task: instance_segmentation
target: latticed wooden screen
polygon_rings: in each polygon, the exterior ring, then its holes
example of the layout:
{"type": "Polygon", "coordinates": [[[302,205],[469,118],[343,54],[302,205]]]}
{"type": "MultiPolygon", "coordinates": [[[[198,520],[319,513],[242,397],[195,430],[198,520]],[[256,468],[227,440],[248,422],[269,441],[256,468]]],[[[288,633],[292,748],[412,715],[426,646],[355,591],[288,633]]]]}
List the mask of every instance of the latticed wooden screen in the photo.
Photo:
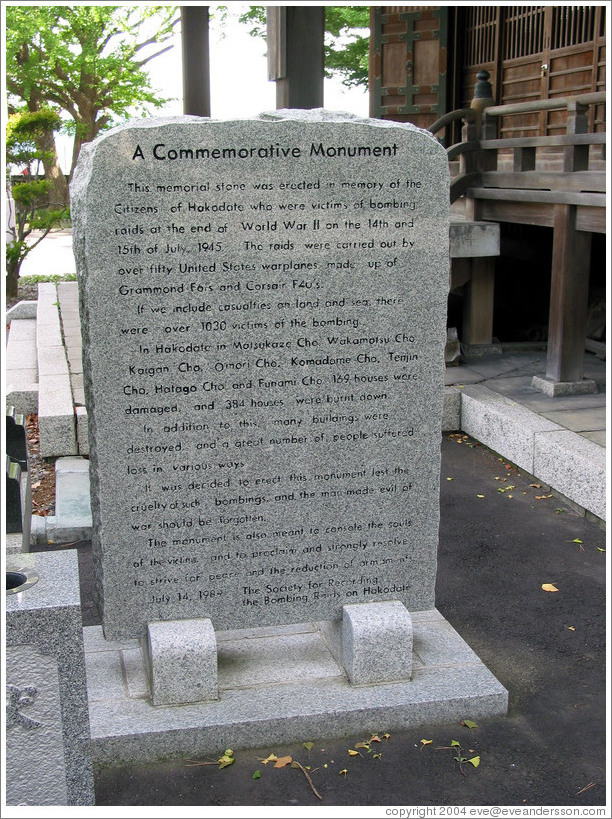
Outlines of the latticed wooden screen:
{"type": "MultiPolygon", "coordinates": [[[[574,95],[605,90],[605,6],[478,6],[459,10],[458,25],[464,32],[462,70],[462,105],[468,104],[472,98],[476,74],[482,67],[490,72],[496,103],[503,104],[574,95]]],[[[565,115],[558,112],[517,116],[501,122],[502,136],[514,136],[557,133],[565,129],[565,115]]],[[[591,130],[605,130],[603,105],[591,111],[591,130]]]]}

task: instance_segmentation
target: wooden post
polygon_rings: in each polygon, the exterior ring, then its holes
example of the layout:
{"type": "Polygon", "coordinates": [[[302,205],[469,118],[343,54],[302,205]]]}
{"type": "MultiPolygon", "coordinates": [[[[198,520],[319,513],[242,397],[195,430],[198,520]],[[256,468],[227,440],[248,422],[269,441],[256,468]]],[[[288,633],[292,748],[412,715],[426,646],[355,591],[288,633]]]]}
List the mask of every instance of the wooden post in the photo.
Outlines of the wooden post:
{"type": "Polygon", "coordinates": [[[276,109],[289,108],[311,109],[323,107],[324,51],[324,7],[310,6],[268,7],[269,78],[276,81],[276,109]]]}
{"type": "Polygon", "coordinates": [[[576,205],[555,205],[548,347],[546,376],[549,380],[563,382],[577,382],[582,381],[587,319],[591,241],[591,233],[576,230],[576,205]]]}
{"type": "Polygon", "coordinates": [[[469,347],[473,345],[492,345],[493,327],[494,281],[495,265],[492,257],[470,259],[471,276],[465,287],[464,295],[462,341],[465,346],[469,347]]]}
{"type": "MultiPolygon", "coordinates": [[[[494,285],[495,273],[495,263],[492,257],[470,259],[471,274],[464,291],[462,342],[465,348],[478,345],[490,346],[493,342],[494,285]]],[[[486,118],[486,108],[494,104],[492,87],[489,81],[489,72],[483,70],[478,72],[473,101],[470,106],[478,113],[475,122],[464,129],[463,140],[475,133],[476,139],[495,138],[496,122],[486,118]]],[[[496,152],[480,151],[471,155],[471,169],[480,171],[496,169],[496,152]]],[[[480,218],[480,204],[478,200],[465,198],[465,215],[467,220],[476,221],[480,218]]]]}
{"type": "Polygon", "coordinates": [[[209,15],[208,6],[181,6],[181,27],[182,49],[183,83],[183,111],[185,115],[190,115],[210,117],[211,112],[210,103],[209,37],[209,15]]]}
{"type": "MultiPolygon", "coordinates": [[[[588,299],[592,233],[576,230],[577,207],[558,203],[554,209],[552,270],[546,379],[550,382],[572,383],[577,391],[583,379],[584,358],[588,309],[588,299]]],[[[564,150],[563,163],[564,172],[568,174],[588,168],[588,146],[566,146],[564,150]]],[[[588,126],[586,106],[575,102],[568,106],[567,133],[572,134],[585,133],[588,126]]],[[[585,382],[581,387],[589,387],[585,382]]]]}
{"type": "MultiPolygon", "coordinates": [[[[571,172],[587,170],[589,159],[589,145],[571,145],[564,148],[563,163],[564,172],[571,172]]],[[[588,107],[578,102],[573,102],[568,105],[568,111],[566,127],[567,134],[577,134],[586,133],[588,128],[588,119],[587,115],[588,107]]]]}

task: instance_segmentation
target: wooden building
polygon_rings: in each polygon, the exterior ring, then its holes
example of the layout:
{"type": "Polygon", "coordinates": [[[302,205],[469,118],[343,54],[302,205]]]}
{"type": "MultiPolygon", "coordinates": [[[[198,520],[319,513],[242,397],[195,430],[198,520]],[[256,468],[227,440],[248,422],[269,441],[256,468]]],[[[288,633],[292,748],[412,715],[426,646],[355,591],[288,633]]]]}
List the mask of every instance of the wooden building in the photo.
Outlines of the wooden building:
{"type": "MultiPolygon", "coordinates": [[[[484,69],[489,72],[495,104],[499,105],[587,93],[605,90],[606,45],[605,40],[606,6],[497,6],[482,4],[452,7],[418,6],[377,6],[371,8],[371,66],[370,103],[372,116],[412,122],[424,128],[449,111],[469,106],[473,98],[477,72],[484,69]]],[[[500,128],[506,136],[525,136],[536,132],[541,135],[552,134],[565,127],[557,113],[528,114],[500,128]]],[[[590,130],[605,131],[603,103],[590,112],[590,130]]]]}
{"type": "MultiPolygon", "coordinates": [[[[500,223],[501,255],[486,266],[479,262],[477,275],[456,291],[464,291],[462,340],[475,345],[540,339],[548,348],[547,378],[552,382],[580,382],[592,306],[606,297],[605,244],[605,129],[606,5],[511,6],[468,4],[453,6],[377,6],[371,8],[370,113],[375,117],[410,122],[433,131],[447,148],[454,178],[450,193],[455,214],[459,205],[465,218],[500,223]]],[[[605,326],[594,349],[604,350],[605,326]]],[[[465,269],[457,280],[466,279],[465,269]]]]}

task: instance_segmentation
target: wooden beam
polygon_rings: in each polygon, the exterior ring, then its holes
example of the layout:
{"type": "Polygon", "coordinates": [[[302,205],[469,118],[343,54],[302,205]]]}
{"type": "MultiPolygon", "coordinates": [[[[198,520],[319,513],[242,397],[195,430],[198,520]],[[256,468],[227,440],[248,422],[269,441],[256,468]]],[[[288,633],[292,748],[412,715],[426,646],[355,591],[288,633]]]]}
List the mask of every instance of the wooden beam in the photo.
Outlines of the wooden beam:
{"type": "Polygon", "coordinates": [[[183,84],[183,111],[185,115],[211,117],[210,100],[209,38],[209,13],[208,6],[197,6],[181,6],[181,28],[182,50],[183,84]]]}
{"type": "Polygon", "coordinates": [[[483,173],[481,182],[484,187],[490,187],[527,190],[570,191],[585,192],[606,192],[606,174],[602,171],[587,171],[568,173],[528,170],[519,172],[505,172],[483,173]]]}
{"type": "Polygon", "coordinates": [[[507,201],[557,204],[578,205],[605,208],[607,196],[603,193],[593,193],[568,190],[553,190],[509,189],[488,187],[490,188],[468,188],[466,192],[467,196],[474,199],[483,199],[497,201],[507,201]]]}
{"type": "Polygon", "coordinates": [[[591,239],[591,234],[576,229],[576,207],[569,205],[556,205],[554,209],[554,227],[548,348],[546,377],[550,380],[564,382],[582,381],[587,318],[591,239]]]}
{"type": "Polygon", "coordinates": [[[478,204],[478,219],[492,221],[553,227],[554,218],[553,213],[554,205],[545,203],[480,200],[474,200],[466,199],[466,214],[468,209],[467,204],[471,202],[478,204]]]}
{"type": "Polygon", "coordinates": [[[278,75],[284,70],[284,76],[276,76],[276,109],[290,108],[309,109],[323,107],[324,55],[324,7],[316,6],[285,6],[282,14],[270,18],[272,25],[282,26],[282,30],[275,31],[269,30],[269,41],[277,43],[283,54],[283,58],[275,61],[278,75]]]}

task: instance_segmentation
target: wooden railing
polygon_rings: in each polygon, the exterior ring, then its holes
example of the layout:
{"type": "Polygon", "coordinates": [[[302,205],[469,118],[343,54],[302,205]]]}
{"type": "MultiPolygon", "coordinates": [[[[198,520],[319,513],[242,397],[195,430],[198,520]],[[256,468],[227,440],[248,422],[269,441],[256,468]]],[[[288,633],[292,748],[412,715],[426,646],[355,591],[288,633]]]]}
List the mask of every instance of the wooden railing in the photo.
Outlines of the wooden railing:
{"type": "MultiPolygon", "coordinates": [[[[602,160],[606,133],[588,133],[588,107],[605,103],[605,92],[497,106],[493,105],[492,92],[486,70],[478,73],[477,92],[471,107],[449,113],[429,127],[433,135],[444,131],[446,140],[458,131],[457,120],[463,123],[460,141],[447,147],[448,160],[459,160],[459,169],[451,183],[451,203],[463,196],[465,218],[471,221],[492,221],[553,227],[548,347],[545,384],[549,395],[562,394],[569,383],[584,393],[583,375],[592,233],[606,233],[605,164],[602,160]],[[501,119],[549,110],[564,110],[566,114],[565,133],[546,136],[499,138],[501,119]],[[555,392],[557,383],[564,386],[555,392]]],[[[479,345],[492,343],[495,268],[490,259],[472,260],[471,276],[465,296],[464,332],[468,343],[479,345]]]]}
{"type": "Polygon", "coordinates": [[[548,204],[563,204],[599,208],[605,208],[605,171],[599,168],[589,169],[591,146],[605,146],[606,133],[587,133],[588,122],[587,113],[589,106],[605,103],[606,92],[497,106],[481,106],[481,110],[471,108],[453,111],[433,123],[429,129],[434,135],[444,130],[447,137],[452,131],[451,125],[461,119],[463,124],[461,141],[446,148],[449,160],[459,159],[459,173],[451,181],[451,203],[464,195],[471,199],[548,204]],[[548,136],[535,136],[511,138],[497,138],[501,118],[548,110],[563,110],[567,112],[566,133],[548,136]]]}

